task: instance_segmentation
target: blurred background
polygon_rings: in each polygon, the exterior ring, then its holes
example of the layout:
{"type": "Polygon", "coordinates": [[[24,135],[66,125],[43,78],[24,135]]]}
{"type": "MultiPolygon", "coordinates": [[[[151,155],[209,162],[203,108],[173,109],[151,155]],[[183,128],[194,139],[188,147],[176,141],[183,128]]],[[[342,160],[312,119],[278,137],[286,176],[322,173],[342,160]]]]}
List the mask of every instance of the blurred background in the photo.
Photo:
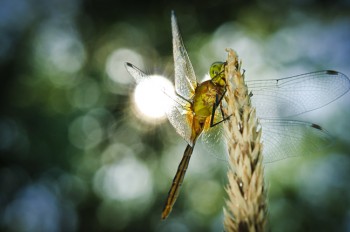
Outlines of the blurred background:
{"type": "MultiPolygon", "coordinates": [[[[203,78],[212,62],[227,59],[225,48],[234,48],[242,59],[247,79],[277,78],[330,68],[350,76],[350,1],[275,1],[197,1],[193,3],[145,1],[39,0],[0,0],[0,195],[0,231],[222,231],[223,207],[225,197],[226,165],[206,152],[200,144],[196,147],[180,195],[170,216],[166,221],[161,221],[160,216],[171,182],[186,145],[165,118],[151,119],[139,113],[134,100],[135,81],[124,69],[124,62],[130,62],[149,73],[162,75],[173,81],[173,65],[170,20],[170,11],[175,9],[183,39],[199,80],[203,78]]],[[[327,106],[302,116],[300,119],[320,124],[334,136],[336,142],[317,154],[275,162],[266,166],[266,182],[269,189],[269,231],[350,231],[350,93],[327,106]]]]}

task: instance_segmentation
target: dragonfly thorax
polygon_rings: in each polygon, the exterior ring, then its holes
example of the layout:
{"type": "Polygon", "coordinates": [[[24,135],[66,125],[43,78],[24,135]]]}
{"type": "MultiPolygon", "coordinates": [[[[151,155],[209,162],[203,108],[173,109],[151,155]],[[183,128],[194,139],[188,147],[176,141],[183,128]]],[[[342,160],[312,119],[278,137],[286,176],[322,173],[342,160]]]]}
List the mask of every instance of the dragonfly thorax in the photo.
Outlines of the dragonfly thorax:
{"type": "Polygon", "coordinates": [[[204,123],[207,118],[212,114],[214,104],[215,104],[218,98],[219,100],[224,93],[225,88],[223,86],[217,85],[212,82],[212,80],[209,80],[204,82],[197,86],[194,97],[193,98],[193,108],[194,116],[200,123],[204,123]]]}

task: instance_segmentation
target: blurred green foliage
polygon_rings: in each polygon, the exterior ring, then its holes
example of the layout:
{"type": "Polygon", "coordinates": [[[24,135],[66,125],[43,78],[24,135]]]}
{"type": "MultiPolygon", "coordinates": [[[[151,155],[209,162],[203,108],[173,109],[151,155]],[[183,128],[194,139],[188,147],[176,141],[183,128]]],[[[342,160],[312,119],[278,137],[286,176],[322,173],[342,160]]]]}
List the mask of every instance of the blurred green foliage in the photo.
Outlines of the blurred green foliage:
{"type": "MultiPolygon", "coordinates": [[[[167,123],[151,125],[139,119],[133,109],[132,97],[134,82],[124,68],[124,62],[131,62],[149,73],[163,74],[172,79],[173,67],[170,22],[170,11],[175,10],[185,43],[199,79],[207,73],[211,63],[218,60],[225,60],[227,47],[235,49],[242,59],[247,78],[275,78],[322,69],[334,69],[350,75],[350,1],[231,1],[159,2],[155,1],[135,2],[131,1],[27,0],[1,0],[0,5],[0,102],[0,230],[5,231],[222,231],[222,209],[224,201],[225,164],[209,155],[199,145],[195,150],[180,196],[169,219],[161,222],[160,214],[172,179],[186,144],[167,123]]],[[[319,111],[305,116],[306,120],[321,124],[335,136],[336,143],[318,154],[274,163],[266,166],[266,178],[269,188],[269,226],[272,231],[350,231],[350,155],[349,93],[341,99],[319,111]]]]}

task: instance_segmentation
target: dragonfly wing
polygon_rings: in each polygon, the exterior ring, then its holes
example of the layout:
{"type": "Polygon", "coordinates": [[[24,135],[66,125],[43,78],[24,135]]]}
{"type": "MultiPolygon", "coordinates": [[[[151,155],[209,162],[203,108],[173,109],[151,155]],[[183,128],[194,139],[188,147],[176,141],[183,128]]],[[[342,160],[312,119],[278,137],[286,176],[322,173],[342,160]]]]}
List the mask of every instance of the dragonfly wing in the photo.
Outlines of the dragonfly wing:
{"type": "MultiPolygon", "coordinates": [[[[193,145],[193,141],[191,141],[191,132],[193,115],[191,110],[191,106],[189,102],[185,101],[185,100],[174,93],[170,93],[170,92],[163,89],[160,89],[168,99],[169,106],[166,106],[166,113],[169,120],[172,125],[180,136],[185,139],[188,144],[193,145]]],[[[130,63],[126,63],[125,65],[128,72],[133,76],[137,83],[139,83],[150,78],[149,76],[139,69],[130,63]]]]}
{"type": "MultiPolygon", "coordinates": [[[[269,163],[288,158],[312,154],[322,151],[322,149],[331,144],[332,138],[328,132],[319,126],[315,124],[300,121],[269,119],[261,119],[260,122],[262,129],[262,136],[264,163],[269,163]]],[[[227,143],[225,138],[224,140],[225,133],[223,126],[220,124],[202,133],[202,142],[208,152],[220,160],[227,161],[228,154],[227,151],[227,143]]],[[[235,141],[231,141],[231,143],[235,143],[235,141]]]]}
{"type": "Polygon", "coordinates": [[[264,160],[264,164],[291,157],[307,155],[318,152],[331,143],[332,139],[328,132],[323,129],[319,126],[315,124],[300,121],[265,119],[260,121],[262,128],[262,136],[264,160]]]}
{"type": "Polygon", "coordinates": [[[130,63],[126,62],[125,65],[126,68],[130,75],[135,79],[136,83],[140,83],[145,80],[149,79],[149,76],[146,74],[141,70],[135,66],[130,63]]]}
{"type": "Polygon", "coordinates": [[[191,104],[175,94],[171,96],[168,93],[167,96],[171,98],[171,105],[172,106],[168,107],[167,114],[168,119],[177,132],[186,142],[192,146],[193,146],[193,142],[191,139],[192,126],[193,118],[193,113],[191,109],[191,104]]]}
{"type": "MultiPolygon", "coordinates": [[[[332,138],[328,132],[316,124],[306,122],[280,119],[260,119],[259,121],[262,128],[262,139],[263,145],[264,163],[269,163],[291,157],[301,156],[320,152],[322,149],[331,144],[332,138]]],[[[227,143],[225,137],[225,133],[223,126],[224,122],[207,130],[204,130],[201,136],[201,140],[207,151],[218,159],[220,160],[227,161],[227,143]]],[[[235,143],[235,140],[230,142],[235,143]]],[[[220,117],[218,113],[215,114],[220,117]]]]}
{"type": "Polygon", "coordinates": [[[175,89],[177,93],[186,99],[190,99],[193,97],[195,90],[197,86],[197,82],[194,70],[191,63],[181,37],[174,12],[172,12],[171,22],[172,26],[173,47],[173,51],[175,71],[175,89]]]}
{"type": "Polygon", "coordinates": [[[334,101],[350,90],[350,81],[347,76],[339,72],[326,70],[328,71],[322,71],[309,73],[290,77],[280,79],[247,81],[248,90],[252,92],[251,100],[253,105],[256,109],[258,117],[263,118],[289,117],[294,116],[320,108],[334,101]]]}
{"type": "Polygon", "coordinates": [[[210,127],[210,117],[208,117],[205,124],[204,129],[201,135],[201,140],[200,140],[205,148],[206,151],[218,159],[218,160],[227,161],[228,154],[227,151],[226,140],[224,137],[225,133],[223,125],[224,125],[223,119],[219,106],[215,111],[213,123],[215,123],[222,122],[212,127],[210,127]]]}

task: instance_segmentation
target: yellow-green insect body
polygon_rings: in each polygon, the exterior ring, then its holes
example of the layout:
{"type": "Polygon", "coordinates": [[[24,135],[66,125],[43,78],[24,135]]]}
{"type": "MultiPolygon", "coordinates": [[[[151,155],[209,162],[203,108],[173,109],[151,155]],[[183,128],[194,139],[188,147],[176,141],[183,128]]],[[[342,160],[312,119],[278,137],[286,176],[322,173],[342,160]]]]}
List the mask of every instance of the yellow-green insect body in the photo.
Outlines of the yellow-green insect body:
{"type": "Polygon", "coordinates": [[[211,65],[209,72],[211,79],[201,83],[196,87],[193,99],[192,108],[194,115],[193,117],[192,136],[193,141],[195,141],[205,127],[209,127],[213,126],[213,120],[214,112],[218,106],[226,90],[226,81],[224,71],[225,63],[221,62],[216,62],[211,65]]]}

